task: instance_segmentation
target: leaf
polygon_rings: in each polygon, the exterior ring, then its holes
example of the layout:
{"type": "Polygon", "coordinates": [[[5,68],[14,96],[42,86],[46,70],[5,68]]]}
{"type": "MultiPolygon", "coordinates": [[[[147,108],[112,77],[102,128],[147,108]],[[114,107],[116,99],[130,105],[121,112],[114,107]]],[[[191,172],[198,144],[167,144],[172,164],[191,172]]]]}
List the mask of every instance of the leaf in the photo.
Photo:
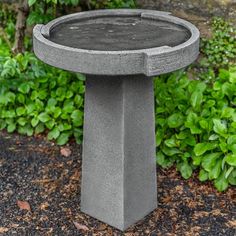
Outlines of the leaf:
{"type": "Polygon", "coordinates": [[[167,122],[169,127],[172,128],[176,128],[180,126],[184,123],[184,118],[182,114],[180,113],[176,113],[172,114],[172,115],[168,117],[167,122]]]}
{"type": "Polygon", "coordinates": [[[208,172],[203,169],[201,169],[199,173],[199,180],[203,182],[204,180],[205,182],[208,178],[208,172]]]}
{"type": "Polygon", "coordinates": [[[234,169],[230,174],[228,178],[229,183],[232,185],[236,185],[236,169],[234,169]]]}
{"type": "Polygon", "coordinates": [[[26,110],[24,107],[18,107],[16,110],[16,114],[19,116],[21,116],[25,114],[26,110]]]}
{"type": "Polygon", "coordinates": [[[213,141],[218,139],[220,137],[216,134],[212,134],[209,138],[210,141],[213,141]]]}
{"type": "Polygon", "coordinates": [[[22,104],[26,103],[25,102],[25,95],[21,94],[18,94],[17,97],[17,101],[22,104]]]}
{"type": "Polygon", "coordinates": [[[73,130],[75,138],[81,139],[83,135],[83,129],[81,127],[79,128],[74,127],[73,130]]]}
{"type": "Polygon", "coordinates": [[[160,151],[159,151],[156,156],[157,164],[161,166],[163,168],[167,168],[171,166],[172,165],[172,161],[167,157],[160,151]]]}
{"type": "Polygon", "coordinates": [[[79,110],[76,110],[72,112],[71,116],[73,123],[76,127],[81,126],[82,126],[83,122],[83,112],[79,110]]]}
{"type": "Polygon", "coordinates": [[[185,125],[188,129],[189,127],[191,132],[193,134],[200,134],[202,131],[198,125],[198,121],[199,119],[196,113],[192,112],[190,112],[187,117],[187,119],[185,123],[185,125]]]}
{"type": "Polygon", "coordinates": [[[51,119],[49,115],[45,112],[41,112],[43,113],[40,113],[38,117],[41,122],[45,123],[51,119]]]}
{"type": "Polygon", "coordinates": [[[45,123],[46,127],[50,130],[55,126],[55,120],[53,119],[51,119],[45,123]]]}
{"type": "Polygon", "coordinates": [[[61,148],[60,151],[61,155],[67,157],[69,157],[71,154],[71,150],[69,148],[63,147],[65,148],[61,148]]]}
{"type": "Polygon", "coordinates": [[[83,104],[83,100],[82,96],[77,94],[74,99],[74,101],[77,106],[75,107],[80,108],[83,104]]]}
{"type": "Polygon", "coordinates": [[[55,107],[52,109],[53,115],[53,116],[55,119],[59,117],[61,113],[61,108],[59,107],[55,107]]]}
{"type": "Polygon", "coordinates": [[[223,141],[221,142],[220,142],[219,146],[222,152],[225,153],[228,151],[228,145],[223,141]]]}
{"type": "Polygon", "coordinates": [[[29,83],[23,83],[18,87],[18,91],[24,94],[25,94],[29,93],[30,89],[30,87],[29,83]]]}
{"type": "Polygon", "coordinates": [[[235,168],[231,166],[227,171],[225,175],[226,180],[227,179],[231,173],[234,169],[235,168]]]}
{"type": "Polygon", "coordinates": [[[169,156],[173,156],[177,154],[180,154],[181,152],[179,149],[175,148],[170,148],[166,146],[164,146],[162,150],[165,155],[169,156]]]}
{"type": "Polygon", "coordinates": [[[225,82],[222,86],[222,90],[223,94],[227,95],[230,99],[234,94],[234,90],[232,84],[228,83],[230,82],[225,82]]]}
{"type": "Polygon", "coordinates": [[[156,132],[156,145],[157,147],[160,146],[161,143],[164,137],[164,131],[160,128],[158,128],[156,132]]]}
{"type": "Polygon", "coordinates": [[[28,0],[28,3],[29,7],[30,7],[35,4],[37,0],[28,0]]]}
{"type": "Polygon", "coordinates": [[[36,127],[37,126],[39,122],[39,118],[38,117],[34,117],[31,121],[31,125],[34,127],[36,127]]]}
{"type": "Polygon", "coordinates": [[[199,107],[200,106],[202,102],[203,96],[202,92],[198,90],[197,90],[195,91],[194,91],[190,98],[190,101],[193,108],[199,107]]]}
{"type": "Polygon", "coordinates": [[[166,139],[165,142],[164,142],[167,147],[172,147],[170,148],[174,147],[178,147],[177,141],[173,135],[170,139],[166,139]]]}
{"type": "Polygon", "coordinates": [[[234,113],[234,109],[229,107],[225,107],[225,109],[224,107],[221,114],[221,118],[228,118],[232,117],[234,113]]]}
{"type": "Polygon", "coordinates": [[[90,229],[86,226],[77,222],[73,221],[73,222],[75,226],[78,230],[87,231],[90,229]]]}
{"type": "Polygon", "coordinates": [[[58,145],[62,145],[66,144],[69,140],[70,134],[71,136],[70,132],[65,132],[61,133],[59,137],[57,139],[57,143],[58,145]]]}
{"type": "MultiPolygon", "coordinates": [[[[66,100],[64,103],[62,111],[65,113],[72,113],[75,108],[74,107],[74,102],[69,100],[66,100]]],[[[81,113],[83,114],[82,111],[81,113]]]]}
{"type": "Polygon", "coordinates": [[[221,192],[227,189],[228,187],[228,182],[226,178],[225,177],[224,173],[223,173],[214,181],[214,185],[217,189],[217,190],[221,192]]]}
{"type": "Polygon", "coordinates": [[[59,127],[54,127],[53,130],[51,130],[48,134],[48,136],[47,136],[49,140],[56,139],[59,137],[60,133],[59,129],[57,128],[59,127]]]}
{"type": "Polygon", "coordinates": [[[236,83],[236,70],[232,71],[230,71],[229,76],[229,81],[232,83],[236,83]]]}
{"type": "Polygon", "coordinates": [[[194,154],[195,152],[196,156],[199,156],[205,153],[206,151],[214,149],[216,146],[217,148],[217,144],[215,143],[198,143],[194,148],[194,154]]]}
{"type": "Polygon", "coordinates": [[[232,144],[236,144],[236,135],[230,135],[227,140],[227,144],[232,145],[232,144]]]}
{"type": "Polygon", "coordinates": [[[225,158],[225,162],[226,162],[230,165],[236,167],[236,154],[228,154],[225,158]]]}
{"type": "Polygon", "coordinates": [[[49,107],[53,107],[56,106],[57,102],[57,100],[53,98],[50,98],[47,103],[47,104],[49,107]]]}
{"type": "Polygon", "coordinates": [[[209,178],[210,180],[218,178],[221,172],[221,168],[222,162],[221,160],[217,160],[216,164],[215,164],[209,173],[209,178]]]}
{"type": "Polygon", "coordinates": [[[191,177],[192,173],[192,169],[188,162],[186,161],[184,162],[182,162],[177,165],[178,170],[180,171],[182,176],[183,176],[184,179],[187,179],[191,177]]]}
{"type": "Polygon", "coordinates": [[[2,234],[7,232],[11,229],[4,227],[0,227],[0,234],[2,234]]]}
{"type": "Polygon", "coordinates": [[[25,126],[27,122],[27,119],[24,117],[20,117],[17,121],[17,123],[21,125],[21,126],[25,126]]]}
{"type": "Polygon", "coordinates": [[[193,155],[192,157],[193,163],[193,165],[198,166],[201,164],[202,160],[202,156],[197,156],[193,155]]]}
{"type": "Polygon", "coordinates": [[[208,130],[209,128],[209,122],[206,120],[203,119],[199,121],[199,123],[202,129],[208,130]]]}
{"type": "Polygon", "coordinates": [[[44,132],[45,128],[44,124],[43,123],[39,123],[35,128],[35,133],[38,134],[44,132]]]}
{"type": "Polygon", "coordinates": [[[20,209],[23,210],[31,211],[31,209],[30,205],[27,201],[23,201],[17,200],[17,204],[20,209]]]}
{"type": "Polygon", "coordinates": [[[7,126],[7,131],[10,133],[14,132],[16,128],[16,124],[14,123],[12,123],[7,126]]]}
{"type": "Polygon", "coordinates": [[[205,170],[208,172],[210,172],[215,165],[216,163],[217,158],[218,158],[223,154],[219,152],[215,152],[217,153],[206,154],[208,155],[203,156],[202,161],[202,166],[204,169],[205,170]]]}
{"type": "Polygon", "coordinates": [[[219,119],[213,119],[214,127],[213,125],[213,130],[217,133],[224,137],[226,137],[227,129],[227,128],[226,124],[219,119]]]}
{"type": "Polygon", "coordinates": [[[11,92],[7,92],[5,95],[5,96],[8,101],[9,102],[10,102],[14,103],[16,95],[15,94],[11,92]]]}

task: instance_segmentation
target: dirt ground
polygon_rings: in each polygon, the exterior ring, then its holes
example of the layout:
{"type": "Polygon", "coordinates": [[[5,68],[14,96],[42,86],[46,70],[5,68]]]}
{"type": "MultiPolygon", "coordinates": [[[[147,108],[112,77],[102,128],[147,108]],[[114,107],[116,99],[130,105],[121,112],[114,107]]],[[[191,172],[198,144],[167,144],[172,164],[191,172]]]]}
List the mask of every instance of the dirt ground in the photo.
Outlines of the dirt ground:
{"type": "Polygon", "coordinates": [[[226,193],[218,193],[210,183],[203,184],[198,181],[196,176],[188,181],[182,179],[174,168],[167,170],[157,169],[158,208],[144,219],[123,233],[103,223],[80,212],[81,154],[81,147],[72,142],[67,148],[72,152],[67,158],[63,153],[60,147],[51,142],[46,141],[44,137],[34,137],[30,138],[14,134],[10,135],[4,132],[0,132],[0,235],[34,236],[41,235],[65,236],[88,235],[104,235],[110,236],[123,235],[128,236],[149,235],[154,236],[158,235],[165,236],[180,235],[195,236],[199,235],[204,236],[236,236],[236,188],[230,188],[226,193]]]}

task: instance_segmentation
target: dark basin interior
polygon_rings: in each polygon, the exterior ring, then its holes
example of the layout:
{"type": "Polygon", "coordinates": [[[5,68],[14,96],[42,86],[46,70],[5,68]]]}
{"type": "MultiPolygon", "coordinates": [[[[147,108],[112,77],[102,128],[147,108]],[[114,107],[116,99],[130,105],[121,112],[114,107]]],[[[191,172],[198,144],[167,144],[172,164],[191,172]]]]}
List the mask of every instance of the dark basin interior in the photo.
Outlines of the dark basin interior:
{"type": "Polygon", "coordinates": [[[159,20],[148,20],[137,16],[133,17],[129,16],[110,16],[106,17],[102,17],[87,19],[69,21],[58,25],[51,30],[49,40],[50,40],[58,44],[75,48],[104,51],[110,51],[131,50],[144,49],[165,46],[174,47],[188,40],[191,36],[190,31],[184,27],[170,22],[159,20]]]}

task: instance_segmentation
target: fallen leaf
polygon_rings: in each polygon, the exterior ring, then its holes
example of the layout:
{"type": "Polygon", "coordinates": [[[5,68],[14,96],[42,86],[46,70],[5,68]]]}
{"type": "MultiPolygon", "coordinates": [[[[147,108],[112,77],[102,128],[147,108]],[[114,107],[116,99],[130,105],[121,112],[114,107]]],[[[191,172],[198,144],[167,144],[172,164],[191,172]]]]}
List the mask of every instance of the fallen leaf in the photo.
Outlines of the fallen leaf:
{"type": "Polygon", "coordinates": [[[231,220],[233,221],[229,221],[228,220],[227,225],[233,228],[236,228],[236,220],[231,220]]]}
{"type": "Polygon", "coordinates": [[[170,196],[166,196],[162,198],[161,197],[161,201],[166,204],[172,201],[172,197],[170,196]]]}
{"type": "Polygon", "coordinates": [[[28,202],[27,201],[23,201],[17,200],[17,204],[20,209],[23,210],[31,211],[31,208],[28,202]]]}
{"type": "Polygon", "coordinates": [[[220,209],[214,209],[216,210],[212,210],[210,213],[214,216],[219,216],[220,215],[221,216],[225,215],[227,214],[222,213],[220,209]]]}
{"type": "Polygon", "coordinates": [[[80,178],[81,173],[77,170],[76,170],[74,174],[69,178],[72,180],[79,180],[80,178]]]}
{"type": "Polygon", "coordinates": [[[53,179],[41,179],[37,180],[33,180],[31,181],[32,183],[41,184],[48,183],[54,181],[53,179]]]}
{"type": "Polygon", "coordinates": [[[71,154],[71,150],[69,148],[63,147],[65,148],[61,148],[60,152],[62,156],[69,157],[71,154]]]}
{"type": "Polygon", "coordinates": [[[46,203],[42,203],[40,206],[41,211],[42,210],[46,210],[49,206],[49,203],[48,202],[44,202],[46,203]]]}
{"type": "Polygon", "coordinates": [[[6,160],[1,159],[0,162],[0,167],[2,167],[5,161],[6,160]]]}
{"type": "Polygon", "coordinates": [[[19,224],[16,224],[14,223],[10,225],[12,228],[15,228],[19,227],[19,224]]]}
{"type": "Polygon", "coordinates": [[[0,233],[5,233],[9,231],[9,228],[4,227],[0,227],[0,233]]]}
{"type": "Polygon", "coordinates": [[[102,231],[106,229],[107,227],[107,225],[105,224],[100,224],[97,229],[97,230],[102,231]]]}
{"type": "Polygon", "coordinates": [[[78,230],[88,231],[90,229],[88,227],[79,223],[75,222],[73,222],[75,226],[78,230]]]}
{"type": "Polygon", "coordinates": [[[194,219],[199,219],[200,218],[209,216],[210,213],[205,211],[198,211],[194,212],[194,213],[192,217],[194,219]]]}

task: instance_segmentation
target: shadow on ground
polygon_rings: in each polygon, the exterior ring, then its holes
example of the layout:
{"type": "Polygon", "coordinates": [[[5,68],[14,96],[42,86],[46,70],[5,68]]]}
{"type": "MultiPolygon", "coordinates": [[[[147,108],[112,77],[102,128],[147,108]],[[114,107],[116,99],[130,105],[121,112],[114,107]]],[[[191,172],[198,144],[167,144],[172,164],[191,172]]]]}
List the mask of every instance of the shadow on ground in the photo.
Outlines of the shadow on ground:
{"type": "Polygon", "coordinates": [[[41,137],[28,138],[16,135],[10,135],[1,131],[0,136],[0,235],[17,235],[21,236],[30,235],[34,236],[41,235],[57,235],[61,236],[92,235],[123,235],[128,236],[149,235],[153,236],[158,235],[170,236],[174,235],[215,236],[221,235],[228,236],[236,235],[236,188],[231,188],[225,193],[218,193],[209,183],[203,184],[198,181],[196,177],[185,182],[174,169],[166,170],[157,169],[158,177],[158,209],[134,226],[130,228],[123,234],[119,231],[80,212],[80,192],[81,170],[81,147],[75,144],[71,143],[69,147],[73,153],[69,157],[61,156],[59,147],[41,137]],[[17,205],[18,200],[23,201],[27,201],[30,205],[32,211],[22,210],[17,205]],[[75,222],[80,229],[75,228],[75,222]]]}

